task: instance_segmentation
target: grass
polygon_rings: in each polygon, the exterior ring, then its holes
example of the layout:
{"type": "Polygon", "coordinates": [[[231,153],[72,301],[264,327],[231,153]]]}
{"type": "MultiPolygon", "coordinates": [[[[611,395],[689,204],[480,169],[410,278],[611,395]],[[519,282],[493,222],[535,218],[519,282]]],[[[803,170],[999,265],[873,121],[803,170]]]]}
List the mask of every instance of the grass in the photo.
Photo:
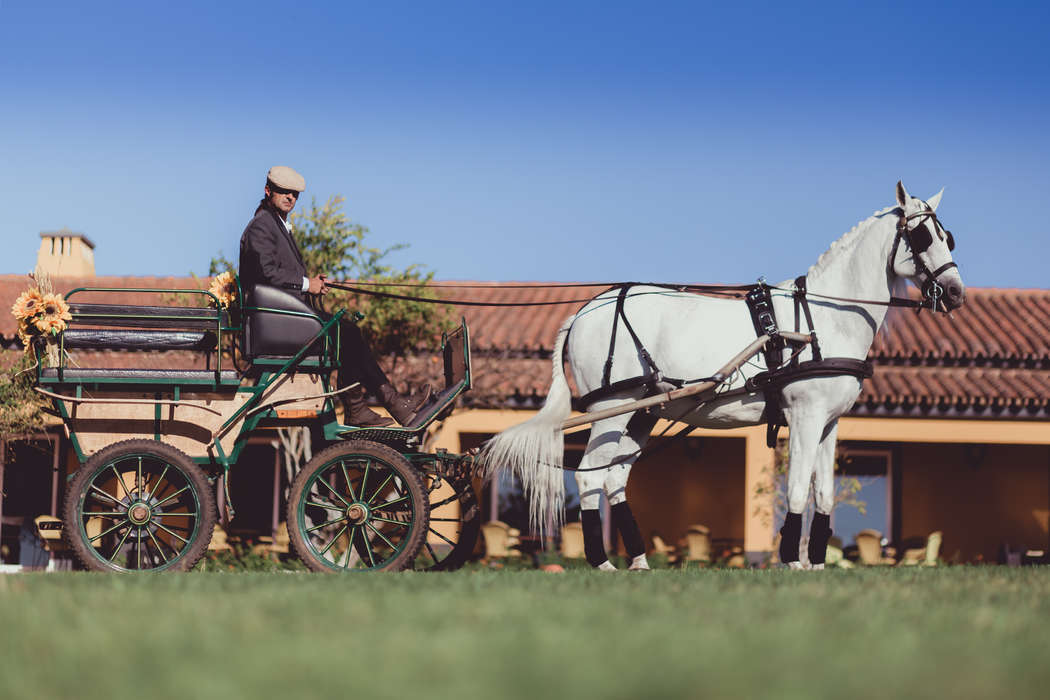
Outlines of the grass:
{"type": "Polygon", "coordinates": [[[562,574],[511,570],[329,576],[299,573],[199,573],[126,577],[81,573],[0,575],[0,698],[156,698],[502,698],[773,697],[777,698],[996,697],[1045,697],[1050,680],[1046,656],[1050,634],[1050,568],[955,567],[938,569],[826,571],[665,570],[636,574],[570,570],[562,574]]]}

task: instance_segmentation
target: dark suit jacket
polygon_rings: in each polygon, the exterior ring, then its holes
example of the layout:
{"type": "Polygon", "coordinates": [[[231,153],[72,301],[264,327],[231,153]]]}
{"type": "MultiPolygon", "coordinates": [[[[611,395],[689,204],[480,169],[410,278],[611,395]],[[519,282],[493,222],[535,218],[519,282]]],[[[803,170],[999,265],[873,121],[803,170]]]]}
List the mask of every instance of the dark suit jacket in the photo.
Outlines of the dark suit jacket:
{"type": "Polygon", "coordinates": [[[264,207],[258,211],[243,232],[240,244],[239,274],[242,286],[246,291],[261,283],[271,285],[295,293],[302,293],[303,278],[308,276],[302,257],[294,241],[276,214],[268,208],[264,207]]]}

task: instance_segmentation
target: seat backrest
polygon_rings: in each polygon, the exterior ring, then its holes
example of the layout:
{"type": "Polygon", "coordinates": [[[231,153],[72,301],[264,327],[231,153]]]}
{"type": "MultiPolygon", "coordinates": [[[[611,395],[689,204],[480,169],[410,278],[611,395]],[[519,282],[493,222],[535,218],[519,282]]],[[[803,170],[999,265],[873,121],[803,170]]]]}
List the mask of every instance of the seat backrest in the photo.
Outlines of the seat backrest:
{"type": "Polygon", "coordinates": [[[246,293],[243,352],[247,358],[266,357],[292,357],[321,330],[323,324],[319,315],[299,296],[271,286],[259,284],[246,293]]]}

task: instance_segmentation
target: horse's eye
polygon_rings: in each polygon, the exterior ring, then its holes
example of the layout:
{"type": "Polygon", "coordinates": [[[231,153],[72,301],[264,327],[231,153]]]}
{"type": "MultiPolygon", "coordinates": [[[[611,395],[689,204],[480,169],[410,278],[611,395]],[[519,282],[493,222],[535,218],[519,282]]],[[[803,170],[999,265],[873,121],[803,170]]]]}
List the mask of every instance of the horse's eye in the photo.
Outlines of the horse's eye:
{"type": "Polygon", "coordinates": [[[955,245],[954,237],[950,231],[946,230],[945,229],[945,233],[947,238],[947,244],[949,251],[954,251],[955,245]]]}
{"type": "Polygon", "coordinates": [[[933,240],[932,235],[925,223],[922,223],[911,230],[911,243],[913,250],[916,254],[920,254],[926,251],[932,244],[933,240]]]}

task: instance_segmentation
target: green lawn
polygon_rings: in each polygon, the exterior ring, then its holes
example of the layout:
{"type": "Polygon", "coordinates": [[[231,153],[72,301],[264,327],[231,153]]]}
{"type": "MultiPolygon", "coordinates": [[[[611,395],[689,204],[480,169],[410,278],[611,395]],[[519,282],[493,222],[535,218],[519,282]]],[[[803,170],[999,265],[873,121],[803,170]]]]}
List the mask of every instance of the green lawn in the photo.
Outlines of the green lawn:
{"type": "Polygon", "coordinates": [[[0,576],[0,698],[299,698],[545,698],[734,697],[746,698],[1047,697],[1050,693],[1050,568],[958,568],[808,572],[715,570],[604,574],[584,569],[554,575],[537,571],[464,571],[451,574],[371,574],[337,576],[297,573],[197,573],[166,575],[32,574],[0,576]]]}

